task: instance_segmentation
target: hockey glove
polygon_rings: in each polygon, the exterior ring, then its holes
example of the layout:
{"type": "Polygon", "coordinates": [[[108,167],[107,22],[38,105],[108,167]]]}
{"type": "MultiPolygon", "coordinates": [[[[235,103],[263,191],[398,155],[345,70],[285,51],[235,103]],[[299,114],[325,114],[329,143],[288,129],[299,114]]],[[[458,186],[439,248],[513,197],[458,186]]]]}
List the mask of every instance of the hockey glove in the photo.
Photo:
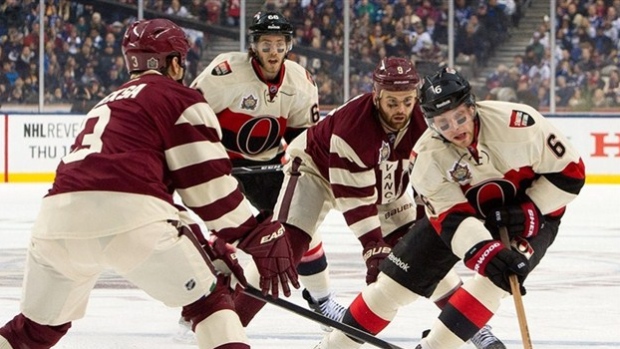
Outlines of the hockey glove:
{"type": "Polygon", "coordinates": [[[366,283],[370,284],[376,281],[379,271],[379,266],[380,262],[386,258],[390,254],[391,250],[391,246],[384,242],[385,241],[379,240],[381,241],[371,241],[366,243],[363,247],[363,258],[366,264],[367,270],[366,279],[366,283]]]}
{"type": "Polygon", "coordinates": [[[279,286],[280,284],[286,297],[290,296],[291,292],[288,283],[290,282],[295,288],[299,288],[298,276],[295,267],[292,250],[284,228],[278,221],[272,221],[270,216],[259,221],[259,223],[250,233],[245,236],[237,246],[239,248],[251,255],[257,267],[260,276],[259,287],[264,295],[271,293],[274,298],[278,298],[279,292],[279,286]]]}
{"type": "Polygon", "coordinates": [[[493,284],[512,294],[508,275],[516,274],[519,280],[521,294],[525,295],[525,289],[522,284],[529,271],[529,261],[523,254],[505,247],[499,240],[485,240],[478,243],[467,252],[463,260],[466,266],[483,276],[488,277],[493,284]]]}
{"type": "Polygon", "coordinates": [[[244,275],[243,269],[239,263],[236,254],[236,250],[234,246],[226,243],[223,239],[216,238],[203,247],[217,271],[225,275],[229,275],[231,274],[237,279],[238,283],[245,287],[247,286],[247,281],[244,275]]]}
{"type": "Polygon", "coordinates": [[[485,224],[494,237],[499,237],[498,228],[503,226],[507,228],[510,238],[519,237],[530,238],[535,237],[544,225],[544,217],[534,203],[530,202],[526,202],[519,205],[506,206],[496,209],[492,209],[487,216],[485,224]]]}

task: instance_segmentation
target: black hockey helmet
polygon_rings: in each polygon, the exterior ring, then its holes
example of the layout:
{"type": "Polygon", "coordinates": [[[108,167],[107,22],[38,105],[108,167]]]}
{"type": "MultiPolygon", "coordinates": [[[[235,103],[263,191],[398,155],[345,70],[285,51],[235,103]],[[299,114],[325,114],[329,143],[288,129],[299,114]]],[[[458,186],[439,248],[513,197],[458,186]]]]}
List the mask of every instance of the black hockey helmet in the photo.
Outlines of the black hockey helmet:
{"type": "Polygon", "coordinates": [[[413,64],[410,60],[404,58],[390,57],[382,59],[373,72],[374,90],[379,98],[381,90],[398,91],[402,91],[417,90],[420,82],[420,78],[413,64]]]}
{"type": "Polygon", "coordinates": [[[279,12],[272,11],[266,12],[261,11],[255,14],[253,18],[252,23],[249,28],[249,34],[250,42],[252,43],[256,42],[261,35],[284,35],[287,41],[287,42],[292,40],[294,29],[290,22],[279,12]]]}
{"type": "Polygon", "coordinates": [[[425,78],[421,89],[420,100],[420,106],[426,118],[430,119],[449,110],[455,109],[463,103],[474,105],[475,99],[471,91],[471,87],[468,81],[454,69],[449,67],[445,67],[435,74],[425,78]]]}

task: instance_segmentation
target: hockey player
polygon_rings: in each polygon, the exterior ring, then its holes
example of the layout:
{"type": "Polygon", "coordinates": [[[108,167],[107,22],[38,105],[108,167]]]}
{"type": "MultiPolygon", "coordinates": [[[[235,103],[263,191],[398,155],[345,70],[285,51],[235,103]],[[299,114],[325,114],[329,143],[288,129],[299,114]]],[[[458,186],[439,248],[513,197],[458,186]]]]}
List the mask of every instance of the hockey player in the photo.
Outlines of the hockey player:
{"type": "MultiPolygon", "coordinates": [[[[215,116],[200,93],[181,84],[185,71],[185,59],[190,46],[182,29],[164,18],[133,22],[124,35],[122,47],[131,80],[103,99],[89,112],[70,154],[64,157],[58,167],[52,188],[42,201],[41,210],[33,227],[26,266],[21,313],[0,329],[0,349],[43,349],[52,347],[66,334],[73,321],[83,317],[90,293],[103,269],[111,269],[158,300],[172,307],[183,306],[183,315],[194,323],[199,348],[250,349],[243,328],[235,312],[228,285],[208,267],[203,248],[204,237],[195,235],[185,224],[187,215],[175,206],[172,195],[176,191],[184,201],[223,242],[233,243],[253,257],[260,274],[263,293],[271,292],[277,298],[279,286],[290,295],[289,282],[298,287],[288,239],[280,223],[252,216],[250,205],[239,190],[237,181],[231,176],[231,164],[220,141],[221,132],[215,116]]],[[[231,265],[242,280],[238,265],[231,265]]]]}
{"type": "MultiPolygon", "coordinates": [[[[336,209],[342,212],[349,227],[360,241],[367,269],[366,282],[371,284],[376,280],[379,262],[388,256],[392,246],[407,232],[416,218],[416,205],[408,192],[411,148],[427,128],[417,102],[417,97],[420,80],[417,72],[411,61],[401,58],[391,57],[382,60],[375,69],[373,75],[374,86],[373,91],[356,97],[333,111],[323,120],[303,133],[290,144],[287,150],[291,159],[285,170],[285,180],[275,208],[274,215],[291,235],[291,241],[312,241],[310,249],[321,239],[317,229],[330,209],[336,209]]],[[[459,276],[452,272],[440,284],[432,298],[440,308],[444,305],[451,294],[460,284],[459,276]]],[[[242,294],[234,299],[241,321],[246,325],[263,304],[242,294]]],[[[295,256],[301,256],[309,246],[292,243],[295,256]]],[[[502,343],[485,328],[480,334],[497,343],[502,343]]],[[[338,321],[345,312],[341,308],[338,321]]]]}
{"type": "MultiPolygon", "coordinates": [[[[464,283],[448,301],[429,333],[418,345],[417,349],[455,349],[461,346],[486,324],[499,307],[500,301],[510,290],[508,276],[515,273],[522,283],[530,271],[536,267],[556,236],[566,205],[577,196],[585,181],[584,163],[567,139],[536,110],[526,105],[492,101],[476,102],[468,81],[451,68],[445,68],[425,78],[421,90],[420,103],[429,128],[414,147],[415,160],[411,176],[413,185],[424,201],[428,218],[418,221],[399,243],[380,267],[381,272],[376,283],[369,285],[354,301],[346,312],[343,322],[378,333],[390,323],[399,308],[412,302],[420,296],[429,297],[438,283],[459,259],[476,272],[475,277],[464,283]],[[506,247],[499,240],[498,227],[507,227],[514,249],[506,247]]],[[[358,348],[360,344],[334,330],[316,348],[358,348]]]]}
{"type": "MultiPolygon", "coordinates": [[[[249,28],[249,52],[231,52],[218,55],[192,83],[191,87],[199,89],[215,113],[222,128],[222,142],[232,162],[233,168],[240,170],[247,168],[247,172],[242,171],[232,174],[242,186],[242,191],[256,209],[266,212],[273,211],[284,176],[279,169],[283,161],[285,146],[299,134],[319,120],[318,89],[310,73],[300,65],[286,58],[292,48],[294,28],[282,14],[277,12],[257,12],[249,28]],[[261,166],[274,169],[266,172],[251,170],[261,166]]],[[[312,256],[306,258],[300,275],[303,283],[305,273],[321,272],[328,265],[319,245],[312,256]]],[[[189,324],[180,319],[180,329],[173,338],[178,342],[192,343],[194,339],[189,324]]],[[[312,292],[312,286],[305,293],[312,292]]],[[[329,298],[331,304],[337,304],[329,298]]]]}
{"type": "MultiPolygon", "coordinates": [[[[249,28],[249,49],[247,53],[233,52],[218,55],[190,85],[200,91],[216,114],[222,129],[222,142],[228,153],[234,168],[265,165],[280,165],[284,152],[284,146],[307,128],[319,121],[318,91],[316,84],[308,71],[298,64],[286,58],[292,47],[293,27],[283,15],[277,12],[257,12],[249,28]]],[[[250,202],[259,210],[273,210],[283,178],[282,171],[254,173],[250,172],[234,174],[241,184],[244,192],[250,202]]]]}

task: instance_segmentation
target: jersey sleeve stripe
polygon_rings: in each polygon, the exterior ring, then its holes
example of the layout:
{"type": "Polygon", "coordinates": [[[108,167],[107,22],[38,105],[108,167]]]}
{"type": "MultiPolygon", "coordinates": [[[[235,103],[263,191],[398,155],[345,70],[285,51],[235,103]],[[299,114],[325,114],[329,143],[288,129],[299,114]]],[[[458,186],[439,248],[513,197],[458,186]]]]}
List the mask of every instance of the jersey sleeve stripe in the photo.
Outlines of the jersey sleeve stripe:
{"type": "Polygon", "coordinates": [[[373,230],[380,228],[380,223],[379,218],[375,215],[371,215],[364,219],[358,221],[352,224],[348,223],[351,229],[358,238],[373,230]]]}
{"type": "MultiPolygon", "coordinates": [[[[217,232],[227,229],[233,229],[238,232],[239,222],[244,222],[251,218],[252,214],[249,206],[247,200],[241,200],[235,208],[221,215],[217,214],[214,220],[205,220],[205,224],[208,228],[217,232]]],[[[215,203],[209,207],[205,207],[205,211],[218,212],[215,203]]],[[[230,235],[226,233],[226,240],[230,242],[230,235]]]]}
{"type": "Polygon", "coordinates": [[[374,207],[377,198],[376,193],[372,187],[373,190],[371,195],[364,197],[359,196],[351,197],[336,197],[337,207],[343,212],[350,211],[362,206],[369,205],[373,205],[374,207]]]}
{"type": "Polygon", "coordinates": [[[580,158],[579,163],[571,163],[560,173],[555,173],[543,174],[546,178],[560,189],[566,192],[574,194],[578,194],[585,183],[585,168],[583,163],[580,158]]]}
{"type": "Polygon", "coordinates": [[[208,161],[227,158],[227,154],[221,144],[207,141],[203,141],[201,142],[196,142],[175,146],[165,151],[166,159],[170,170],[173,171],[186,167],[208,161]]]}
{"type": "Polygon", "coordinates": [[[174,125],[179,125],[184,123],[188,123],[193,126],[200,125],[204,124],[217,130],[218,130],[218,137],[221,138],[221,134],[219,124],[217,118],[215,114],[211,108],[207,103],[196,103],[185,109],[179,118],[174,125]]]}
{"type": "Polygon", "coordinates": [[[528,196],[536,205],[540,209],[541,213],[545,215],[555,211],[565,206],[576,198],[577,194],[567,192],[559,188],[545,176],[541,176],[533,182],[531,187],[525,191],[528,196]]]}
{"type": "Polygon", "coordinates": [[[353,163],[360,168],[365,168],[367,167],[364,163],[359,157],[354,149],[343,139],[337,135],[332,135],[330,142],[330,153],[334,154],[335,154],[340,158],[347,159],[353,163]]]}
{"type": "Polygon", "coordinates": [[[204,182],[192,187],[177,190],[183,199],[185,204],[194,207],[199,207],[204,206],[211,202],[225,198],[238,189],[238,183],[232,176],[220,176],[222,177],[215,178],[207,182],[204,182]]]}
{"type": "Polygon", "coordinates": [[[329,174],[330,182],[333,184],[359,188],[366,187],[370,187],[374,186],[376,182],[376,178],[374,169],[370,169],[362,172],[356,172],[354,173],[347,170],[333,167],[329,167],[329,174]]]}

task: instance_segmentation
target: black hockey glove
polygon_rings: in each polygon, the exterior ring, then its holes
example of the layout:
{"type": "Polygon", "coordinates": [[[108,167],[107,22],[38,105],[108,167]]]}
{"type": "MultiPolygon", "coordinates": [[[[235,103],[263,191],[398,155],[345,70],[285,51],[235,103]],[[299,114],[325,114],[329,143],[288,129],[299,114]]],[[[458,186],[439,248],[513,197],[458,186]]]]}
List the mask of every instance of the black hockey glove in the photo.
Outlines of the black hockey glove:
{"type": "Polygon", "coordinates": [[[467,252],[463,260],[466,266],[483,276],[488,277],[493,284],[512,294],[508,275],[516,274],[519,280],[521,294],[525,295],[526,291],[522,284],[529,271],[529,261],[523,254],[505,247],[499,240],[485,240],[478,243],[467,252]]]}
{"type": "Polygon", "coordinates": [[[367,267],[366,282],[368,284],[375,282],[378,276],[379,270],[378,265],[391,253],[391,246],[386,243],[382,240],[378,241],[370,241],[363,245],[363,258],[365,262],[367,267]]]}
{"type": "Polygon", "coordinates": [[[507,228],[508,233],[511,238],[518,237],[530,238],[535,237],[544,225],[544,217],[534,203],[530,202],[525,202],[518,205],[507,206],[496,209],[492,209],[487,216],[484,224],[494,237],[499,238],[498,228],[503,226],[507,228]]]}

